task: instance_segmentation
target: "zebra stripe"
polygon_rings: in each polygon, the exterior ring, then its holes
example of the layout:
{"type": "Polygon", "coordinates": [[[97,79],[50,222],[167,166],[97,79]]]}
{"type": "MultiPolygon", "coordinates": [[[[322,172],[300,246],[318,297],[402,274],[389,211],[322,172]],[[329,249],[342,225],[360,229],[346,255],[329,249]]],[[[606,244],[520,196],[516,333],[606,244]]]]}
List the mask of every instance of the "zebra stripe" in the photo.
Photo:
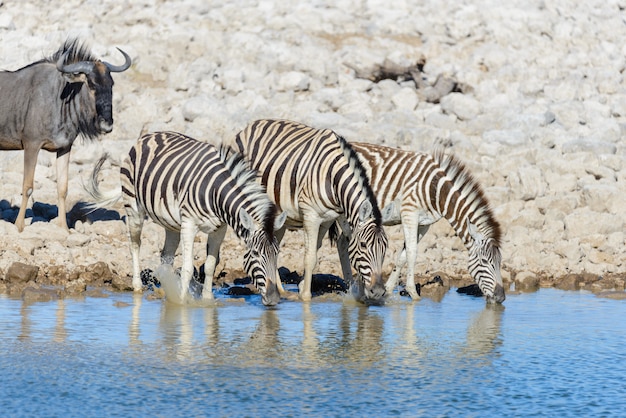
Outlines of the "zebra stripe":
{"type": "MultiPolygon", "coordinates": [[[[283,120],[259,120],[250,124],[235,137],[233,148],[243,154],[253,168],[259,172],[261,183],[265,186],[272,201],[287,214],[286,228],[303,228],[305,233],[305,255],[304,278],[300,285],[300,298],[310,301],[312,272],[317,262],[317,250],[330,225],[339,219],[351,229],[349,252],[350,261],[364,286],[362,299],[379,300],[384,297],[385,291],[382,275],[382,263],[387,245],[387,239],[382,224],[381,214],[366,174],[355,152],[343,138],[331,130],[314,128],[295,122],[283,120]]],[[[282,239],[285,227],[276,234],[282,239]]]]}
{"type": "Polygon", "coordinates": [[[166,238],[161,256],[162,262],[172,264],[182,234],[182,259],[180,298],[184,301],[193,272],[193,243],[198,230],[207,233],[207,258],[205,262],[205,285],[201,296],[206,299],[212,299],[212,279],[219,255],[219,250],[228,225],[232,227],[238,237],[245,242],[247,249],[244,255],[244,268],[262,294],[264,305],[275,305],[279,299],[276,283],[278,244],[274,235],[275,226],[280,227],[282,217],[276,218],[276,207],[268,198],[263,188],[255,181],[256,173],[249,169],[242,156],[225,147],[219,148],[175,132],[157,132],[142,136],[130,150],[120,169],[121,190],[106,195],[97,190],[97,178],[103,159],[92,173],[89,192],[96,201],[95,206],[108,206],[122,196],[126,210],[133,261],[133,285],[136,291],[141,289],[139,262],[139,251],[143,221],[146,215],[166,229],[166,238]]]}
{"type": "Polygon", "coordinates": [[[414,267],[417,256],[417,244],[433,223],[442,218],[447,219],[469,251],[469,272],[489,301],[503,302],[505,297],[500,271],[501,257],[500,251],[501,229],[490,208],[482,188],[461,162],[452,155],[446,155],[440,150],[432,154],[413,152],[365,143],[351,143],[357,153],[370,178],[371,184],[380,206],[395,212],[384,224],[389,225],[402,223],[405,241],[403,250],[399,254],[395,267],[386,285],[388,294],[392,292],[398,281],[401,270],[408,260],[407,289],[414,299],[419,298],[414,284],[414,267]]]}

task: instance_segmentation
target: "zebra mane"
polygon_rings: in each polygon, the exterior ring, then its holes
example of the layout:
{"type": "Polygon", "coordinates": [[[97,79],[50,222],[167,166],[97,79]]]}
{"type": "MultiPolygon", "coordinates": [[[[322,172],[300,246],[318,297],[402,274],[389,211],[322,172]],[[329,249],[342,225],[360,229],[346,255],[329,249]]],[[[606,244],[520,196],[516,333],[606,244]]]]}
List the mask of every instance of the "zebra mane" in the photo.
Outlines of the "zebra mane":
{"type": "Polygon", "coordinates": [[[499,247],[501,243],[501,228],[494,216],[489,203],[482,188],[463,163],[452,154],[445,154],[444,149],[437,149],[433,154],[435,163],[440,167],[447,177],[455,186],[459,193],[465,195],[469,199],[474,200],[479,202],[471,217],[470,221],[477,226],[486,237],[494,240],[496,245],[499,247]]]}
{"type": "Polygon", "coordinates": [[[268,235],[270,240],[273,240],[274,234],[274,218],[277,211],[276,207],[267,195],[265,189],[260,183],[256,181],[257,171],[250,169],[248,164],[243,155],[235,150],[230,146],[225,144],[221,144],[218,150],[220,159],[231,174],[237,185],[242,188],[243,193],[248,196],[255,203],[251,206],[254,213],[250,213],[253,218],[262,220],[263,229],[268,235]]]}
{"type": "Polygon", "coordinates": [[[348,142],[341,135],[335,134],[338,140],[344,155],[347,159],[350,167],[357,177],[360,186],[365,191],[366,197],[372,204],[373,213],[375,221],[378,227],[382,225],[382,215],[378,206],[377,200],[370,184],[370,182],[366,172],[356,152],[348,142]]]}

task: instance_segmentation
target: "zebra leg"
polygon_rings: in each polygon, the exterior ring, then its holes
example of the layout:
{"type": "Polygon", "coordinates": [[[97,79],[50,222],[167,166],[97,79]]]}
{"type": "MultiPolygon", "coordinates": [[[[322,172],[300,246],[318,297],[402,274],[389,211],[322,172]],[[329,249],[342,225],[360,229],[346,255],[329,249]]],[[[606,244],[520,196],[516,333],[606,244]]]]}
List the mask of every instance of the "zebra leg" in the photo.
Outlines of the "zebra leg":
{"type": "MultiPolygon", "coordinates": [[[[344,281],[349,287],[352,290],[357,290],[355,287],[360,285],[361,281],[355,281],[353,277],[352,271],[352,267],[350,262],[349,253],[349,242],[347,237],[341,232],[338,238],[336,244],[344,281]]],[[[358,291],[359,294],[362,290],[362,285],[358,291]]]]}
{"type": "Polygon", "coordinates": [[[205,280],[202,292],[202,298],[208,300],[213,299],[212,289],[214,273],[219,257],[219,251],[227,230],[227,224],[224,224],[215,231],[209,234],[207,240],[207,257],[204,264],[205,280]]]}
{"type": "Polygon", "coordinates": [[[414,269],[417,256],[417,250],[419,238],[419,232],[420,227],[414,228],[407,224],[404,231],[405,243],[405,252],[406,256],[404,260],[408,265],[407,269],[406,282],[405,288],[413,300],[417,300],[421,299],[420,295],[417,292],[414,277],[414,269]]]}
{"type": "Polygon", "coordinates": [[[392,294],[399,281],[400,274],[402,269],[406,263],[406,240],[402,249],[399,253],[393,270],[391,274],[386,283],[386,293],[390,295],[392,294]]]}
{"type": "Polygon", "coordinates": [[[160,256],[162,264],[166,264],[173,265],[176,251],[179,245],[180,239],[180,232],[165,229],[165,234],[166,232],[165,238],[164,245],[160,256]]]}
{"type": "Polygon", "coordinates": [[[311,288],[312,278],[312,274],[317,262],[317,245],[319,241],[319,234],[321,223],[318,216],[314,214],[309,215],[305,214],[304,219],[304,233],[305,237],[304,278],[299,284],[299,290],[300,298],[304,301],[310,301],[312,297],[311,288]]]}
{"type": "Polygon", "coordinates": [[[140,268],[139,257],[141,242],[141,234],[145,217],[145,212],[137,207],[137,202],[132,202],[126,205],[126,220],[130,242],[130,247],[133,266],[133,272],[132,285],[135,292],[139,292],[142,291],[141,273],[140,268]]]}
{"type": "MultiPolygon", "coordinates": [[[[291,292],[285,290],[283,286],[281,281],[279,272],[277,270],[276,274],[277,282],[277,288],[279,292],[281,298],[285,298],[285,299],[294,301],[298,299],[298,295],[291,292]]],[[[283,238],[286,231],[286,226],[283,226],[275,231],[275,237],[279,246],[283,238]]]]}
{"type": "Polygon", "coordinates": [[[180,277],[180,285],[179,292],[180,302],[183,304],[189,291],[189,285],[194,272],[193,259],[193,246],[196,234],[197,234],[197,228],[192,220],[183,220],[181,227],[182,257],[183,262],[180,277]]]}

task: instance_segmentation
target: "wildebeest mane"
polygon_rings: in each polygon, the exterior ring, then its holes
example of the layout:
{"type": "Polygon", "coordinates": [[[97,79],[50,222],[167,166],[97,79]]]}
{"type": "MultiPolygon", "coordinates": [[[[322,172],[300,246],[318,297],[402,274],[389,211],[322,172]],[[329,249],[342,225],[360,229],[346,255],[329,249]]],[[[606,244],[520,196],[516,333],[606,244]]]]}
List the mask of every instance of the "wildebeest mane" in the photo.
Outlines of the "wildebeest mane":
{"type": "Polygon", "coordinates": [[[44,61],[48,62],[56,63],[63,55],[67,53],[63,64],[70,64],[82,61],[98,61],[98,58],[93,55],[88,45],[84,42],[82,42],[76,38],[71,38],[66,40],[62,46],[54,53],[44,61]]]}

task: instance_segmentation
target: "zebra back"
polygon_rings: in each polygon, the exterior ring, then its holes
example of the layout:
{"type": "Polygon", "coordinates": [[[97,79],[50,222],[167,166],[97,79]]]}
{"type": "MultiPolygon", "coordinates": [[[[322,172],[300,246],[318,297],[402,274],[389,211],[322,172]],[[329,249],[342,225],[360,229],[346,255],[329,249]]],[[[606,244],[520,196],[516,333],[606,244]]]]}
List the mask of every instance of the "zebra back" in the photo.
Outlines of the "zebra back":
{"type": "Polygon", "coordinates": [[[501,238],[501,227],[495,218],[482,188],[462,162],[452,154],[447,154],[440,149],[432,153],[414,152],[366,143],[352,143],[366,170],[381,208],[397,201],[408,210],[427,210],[421,216],[427,218],[424,223],[431,223],[443,217],[447,219],[468,249],[473,242],[468,226],[468,221],[475,226],[485,237],[493,239],[494,243],[499,246],[501,238]]]}
{"type": "Polygon", "coordinates": [[[158,132],[143,135],[129,153],[121,169],[122,192],[127,198],[137,201],[154,221],[171,230],[179,230],[184,217],[194,219],[202,229],[212,230],[225,223],[232,227],[239,238],[246,239],[250,231],[240,222],[239,211],[244,208],[266,233],[270,241],[273,240],[274,229],[275,207],[259,184],[255,181],[256,173],[249,169],[242,156],[224,147],[219,148],[175,132],[158,132]]]}
{"type": "Polygon", "coordinates": [[[369,201],[372,205],[372,215],[377,225],[382,225],[382,217],[367,175],[356,153],[345,139],[329,129],[316,129],[300,123],[284,120],[257,120],[249,125],[235,137],[234,148],[243,154],[250,163],[251,167],[259,172],[261,183],[267,187],[268,193],[279,208],[287,212],[291,220],[297,220],[299,215],[299,200],[305,194],[323,208],[331,208],[344,215],[352,225],[358,222],[358,211],[363,201],[369,201]]]}

